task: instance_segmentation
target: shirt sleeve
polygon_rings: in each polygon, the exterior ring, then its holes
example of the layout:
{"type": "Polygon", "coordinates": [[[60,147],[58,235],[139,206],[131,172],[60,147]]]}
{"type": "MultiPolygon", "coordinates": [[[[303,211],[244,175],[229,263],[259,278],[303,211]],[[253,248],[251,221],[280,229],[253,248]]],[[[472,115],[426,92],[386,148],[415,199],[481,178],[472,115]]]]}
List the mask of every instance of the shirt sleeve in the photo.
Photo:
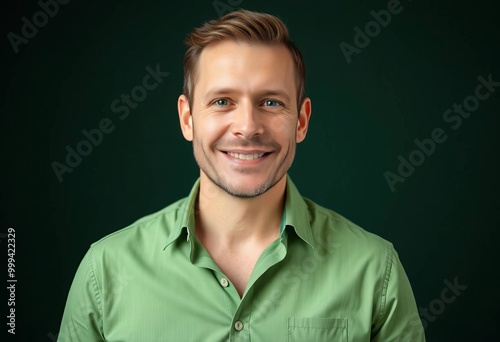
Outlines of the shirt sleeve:
{"type": "Polygon", "coordinates": [[[401,263],[397,253],[391,244],[389,248],[386,269],[381,298],[380,298],[378,314],[375,318],[372,328],[372,336],[371,341],[376,342],[425,342],[425,336],[423,327],[418,312],[412,289],[410,283],[401,263]]]}
{"type": "Polygon", "coordinates": [[[84,342],[105,341],[102,332],[102,307],[100,291],[96,279],[93,267],[92,258],[92,247],[86,254],[82,260],[78,268],[69,292],[57,341],[60,342],[84,342]]]}

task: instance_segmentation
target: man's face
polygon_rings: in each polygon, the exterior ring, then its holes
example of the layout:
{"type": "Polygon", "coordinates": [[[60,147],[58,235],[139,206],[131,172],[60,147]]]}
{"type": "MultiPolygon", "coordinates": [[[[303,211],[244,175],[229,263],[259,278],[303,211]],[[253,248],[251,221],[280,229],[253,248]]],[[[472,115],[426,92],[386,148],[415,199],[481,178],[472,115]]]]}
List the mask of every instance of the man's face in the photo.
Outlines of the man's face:
{"type": "Polygon", "coordinates": [[[193,141],[194,156],[202,172],[209,180],[230,194],[240,197],[255,197],[265,192],[281,180],[291,165],[296,151],[296,144],[305,138],[311,107],[309,98],[303,102],[299,113],[297,106],[297,87],[293,62],[290,52],[283,46],[269,46],[225,41],[208,46],[202,52],[197,69],[198,75],[194,89],[194,96],[191,109],[182,94],[178,105],[181,124],[185,138],[193,141]]]}

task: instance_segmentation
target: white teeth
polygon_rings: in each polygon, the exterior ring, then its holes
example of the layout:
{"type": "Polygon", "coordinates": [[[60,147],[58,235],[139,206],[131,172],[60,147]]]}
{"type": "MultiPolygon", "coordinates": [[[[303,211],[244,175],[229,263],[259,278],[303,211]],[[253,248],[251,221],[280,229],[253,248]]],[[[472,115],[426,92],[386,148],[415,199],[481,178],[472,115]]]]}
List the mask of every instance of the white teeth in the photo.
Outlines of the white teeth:
{"type": "Polygon", "coordinates": [[[244,160],[250,160],[262,157],[264,154],[265,153],[253,154],[241,154],[229,152],[226,152],[232,157],[244,160]]]}

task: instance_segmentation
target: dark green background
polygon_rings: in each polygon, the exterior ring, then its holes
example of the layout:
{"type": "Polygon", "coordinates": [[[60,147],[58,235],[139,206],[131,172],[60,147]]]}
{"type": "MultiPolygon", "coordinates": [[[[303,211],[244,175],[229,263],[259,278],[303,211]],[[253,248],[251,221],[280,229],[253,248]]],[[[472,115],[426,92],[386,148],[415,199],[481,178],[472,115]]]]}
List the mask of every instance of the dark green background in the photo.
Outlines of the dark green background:
{"type": "MultiPolygon", "coordinates": [[[[338,45],[343,41],[353,45],[354,26],[362,27],[371,20],[370,10],[386,9],[387,1],[279,1],[243,0],[238,7],[272,13],[288,24],[292,38],[303,51],[307,72],[307,95],[312,98],[313,112],[307,139],[300,146],[290,173],[303,195],[342,214],[359,225],[393,242],[412,282],[418,307],[427,307],[440,296],[446,278],[469,287],[426,328],[427,341],[494,341],[500,339],[499,320],[498,245],[499,232],[498,127],[500,88],[454,131],[442,120],[442,112],[474,93],[479,74],[500,81],[499,24],[500,13],[494,1],[460,1],[402,0],[403,11],[348,64],[338,45]],[[391,192],[382,174],[386,171],[397,172],[399,154],[405,157],[415,149],[414,139],[429,138],[432,130],[440,126],[449,136],[404,183],[391,192]]],[[[20,34],[23,16],[31,18],[40,8],[35,1],[2,5],[1,162],[2,181],[1,234],[11,227],[16,229],[17,320],[16,341],[50,341],[49,335],[57,333],[67,293],[78,264],[92,242],[186,195],[199,173],[189,143],[182,139],[177,117],[176,100],[182,89],[183,38],[193,27],[219,16],[211,1],[73,1],[60,6],[59,13],[15,54],[7,38],[8,31],[20,34]],[[50,165],[54,161],[64,162],[66,145],[75,146],[83,137],[81,130],[96,128],[102,118],[109,117],[117,127],[60,184],[50,165]],[[146,67],[158,64],[171,74],[123,121],[109,107],[113,101],[142,83],[146,67]]],[[[1,235],[2,267],[6,267],[6,237],[1,235]]],[[[7,315],[7,293],[1,292],[2,317],[7,315]]],[[[2,334],[7,328],[2,319],[2,334]]]]}

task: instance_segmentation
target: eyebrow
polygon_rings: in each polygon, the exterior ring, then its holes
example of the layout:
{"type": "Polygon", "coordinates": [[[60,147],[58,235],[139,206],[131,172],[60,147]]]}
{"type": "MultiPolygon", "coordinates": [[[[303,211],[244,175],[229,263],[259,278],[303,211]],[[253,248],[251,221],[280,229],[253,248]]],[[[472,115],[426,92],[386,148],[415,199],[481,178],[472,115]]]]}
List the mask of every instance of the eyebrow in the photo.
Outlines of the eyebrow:
{"type": "MultiPolygon", "coordinates": [[[[224,87],[226,88],[215,88],[208,91],[203,98],[205,103],[212,98],[218,96],[230,94],[239,93],[239,91],[233,88],[224,87]]],[[[264,89],[256,93],[256,96],[260,97],[263,96],[279,96],[284,98],[288,101],[291,101],[290,97],[288,96],[286,92],[278,89],[264,89]]]]}

